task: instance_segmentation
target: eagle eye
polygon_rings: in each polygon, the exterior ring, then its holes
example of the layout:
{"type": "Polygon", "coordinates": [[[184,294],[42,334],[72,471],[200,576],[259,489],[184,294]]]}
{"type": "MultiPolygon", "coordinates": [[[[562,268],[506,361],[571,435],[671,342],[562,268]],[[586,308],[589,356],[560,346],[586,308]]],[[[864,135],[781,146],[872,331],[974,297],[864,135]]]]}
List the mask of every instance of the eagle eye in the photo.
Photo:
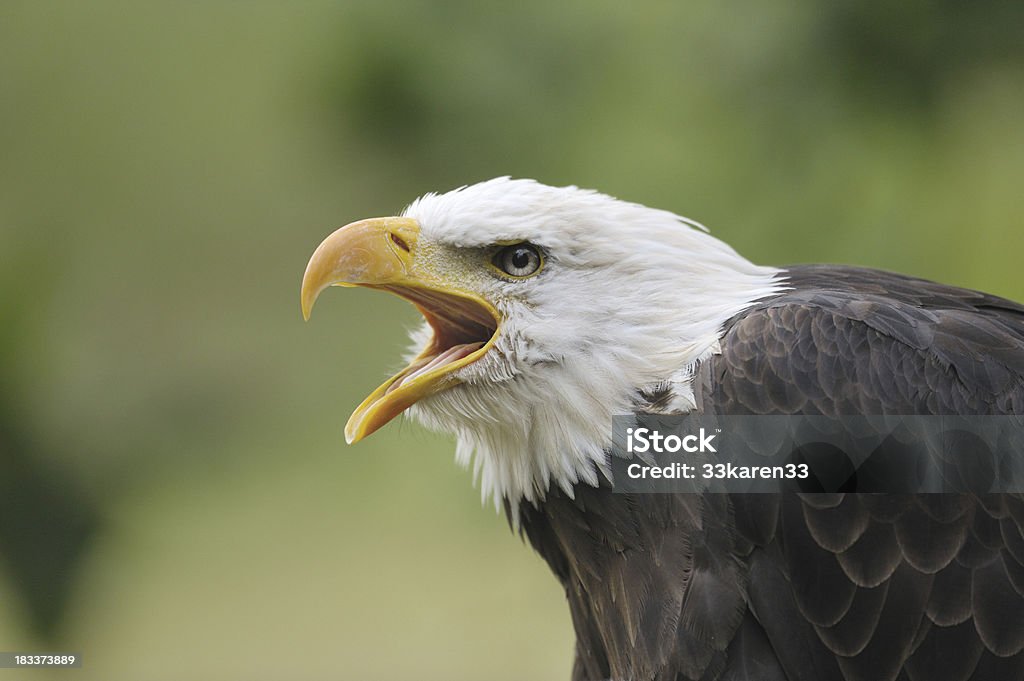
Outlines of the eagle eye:
{"type": "Polygon", "coordinates": [[[539,272],[543,263],[542,255],[537,247],[526,242],[504,247],[497,251],[492,260],[494,266],[510,277],[517,278],[526,278],[539,272]]]}

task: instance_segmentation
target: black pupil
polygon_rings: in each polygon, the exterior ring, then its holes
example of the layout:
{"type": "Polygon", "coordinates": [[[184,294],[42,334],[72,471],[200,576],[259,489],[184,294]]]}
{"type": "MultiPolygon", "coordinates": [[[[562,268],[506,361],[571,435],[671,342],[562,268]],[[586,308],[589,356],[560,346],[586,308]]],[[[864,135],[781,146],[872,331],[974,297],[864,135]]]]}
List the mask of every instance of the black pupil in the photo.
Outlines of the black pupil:
{"type": "Polygon", "coordinates": [[[530,265],[532,252],[529,249],[520,247],[513,252],[511,259],[511,264],[513,268],[520,270],[525,269],[530,265]]]}

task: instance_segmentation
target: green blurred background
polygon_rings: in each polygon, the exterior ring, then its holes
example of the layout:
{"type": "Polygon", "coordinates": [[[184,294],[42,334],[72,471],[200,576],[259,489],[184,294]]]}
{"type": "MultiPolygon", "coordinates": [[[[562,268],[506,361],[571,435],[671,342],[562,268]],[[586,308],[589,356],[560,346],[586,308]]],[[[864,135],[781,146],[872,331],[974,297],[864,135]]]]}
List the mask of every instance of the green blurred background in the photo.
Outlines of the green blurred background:
{"type": "Polygon", "coordinates": [[[571,665],[572,629],[556,582],[452,463],[452,442],[398,421],[355,448],[343,445],[342,426],[352,408],[394,368],[417,314],[403,302],[360,290],[327,295],[311,325],[301,324],[297,290],[307,256],[329,230],[357,218],[396,213],[416,195],[506,174],[585,186],[692,216],[759,263],[834,261],[889,268],[1024,299],[1021,179],[1024,175],[1024,5],[1018,2],[922,3],[733,0],[717,3],[520,2],[513,9],[475,2],[169,2],[5,0],[0,5],[0,650],[71,650],[85,655],[79,671],[0,671],[0,678],[159,679],[566,679],[571,665]]]}

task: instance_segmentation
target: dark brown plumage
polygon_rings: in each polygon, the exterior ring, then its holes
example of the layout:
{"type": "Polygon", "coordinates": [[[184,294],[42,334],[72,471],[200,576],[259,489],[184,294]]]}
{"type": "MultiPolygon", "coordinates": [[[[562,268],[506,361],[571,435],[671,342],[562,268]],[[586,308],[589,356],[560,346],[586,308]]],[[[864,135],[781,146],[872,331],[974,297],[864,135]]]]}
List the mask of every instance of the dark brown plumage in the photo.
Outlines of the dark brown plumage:
{"type": "MultiPolygon", "coordinates": [[[[728,494],[612,494],[610,488],[579,485],[573,499],[554,488],[543,502],[520,508],[522,531],[563,583],[578,637],[574,680],[642,681],[1010,681],[1024,679],[1024,497],[1020,494],[983,495],[728,494]]],[[[792,290],[763,301],[727,323],[720,353],[697,368],[696,395],[699,412],[720,414],[945,414],[979,415],[1024,414],[1024,306],[992,296],[880,271],[846,267],[802,266],[787,270],[792,290]]]]}

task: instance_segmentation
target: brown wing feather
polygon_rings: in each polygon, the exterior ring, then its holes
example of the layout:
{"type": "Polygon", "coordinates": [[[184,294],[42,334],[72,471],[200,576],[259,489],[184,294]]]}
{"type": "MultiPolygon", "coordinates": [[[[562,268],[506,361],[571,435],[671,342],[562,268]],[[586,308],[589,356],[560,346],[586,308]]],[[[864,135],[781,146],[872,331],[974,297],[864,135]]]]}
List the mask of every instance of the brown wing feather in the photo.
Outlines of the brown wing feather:
{"type": "MultiPolygon", "coordinates": [[[[573,499],[554,489],[543,503],[521,510],[522,530],[563,583],[578,637],[574,680],[657,681],[1024,681],[1024,499],[1019,495],[624,495],[579,485],[573,499]]],[[[854,268],[810,266],[789,270],[793,290],[763,302],[728,324],[721,354],[701,365],[695,386],[699,410],[723,414],[1024,414],[1024,307],[992,296],[892,274],[854,268]]]]}
{"type": "MultiPolygon", "coordinates": [[[[1024,580],[1020,580],[1024,525],[1008,511],[1024,507],[1020,494],[979,497],[967,495],[846,495],[843,499],[784,496],[778,530],[769,537],[764,531],[752,532],[754,562],[768,562],[786,578],[766,584],[752,579],[749,596],[754,604],[769,601],[759,590],[785,588],[789,595],[770,594],[771,601],[792,600],[787,607],[758,607],[756,613],[789,676],[801,679],[810,659],[833,656],[839,669],[816,674],[819,681],[887,680],[942,681],[1024,679],[1024,580]],[[793,627],[794,614],[814,626],[793,627]]],[[[768,301],[735,321],[723,342],[723,355],[703,367],[704,409],[720,413],[790,413],[796,403],[801,413],[845,414],[1024,414],[1024,307],[992,296],[871,270],[811,267],[792,270],[795,291],[768,301]],[[758,353],[755,349],[781,346],[789,353],[758,353]],[[772,396],[779,384],[790,387],[777,401],[772,396]],[[793,399],[791,386],[797,386],[803,399],[793,399]]],[[[770,520],[736,518],[737,528],[772,526],[770,520]]],[[[732,505],[739,515],[749,515],[749,501],[732,505]]]]}

